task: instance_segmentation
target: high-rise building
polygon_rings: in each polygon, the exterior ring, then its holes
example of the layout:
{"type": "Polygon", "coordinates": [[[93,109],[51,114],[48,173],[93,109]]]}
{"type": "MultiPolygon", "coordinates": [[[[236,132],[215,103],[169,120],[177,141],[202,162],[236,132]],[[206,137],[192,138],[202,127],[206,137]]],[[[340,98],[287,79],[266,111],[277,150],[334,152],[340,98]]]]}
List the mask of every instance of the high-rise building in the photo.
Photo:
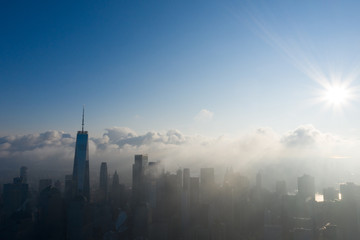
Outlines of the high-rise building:
{"type": "Polygon", "coordinates": [[[136,189],[141,184],[144,179],[145,173],[148,166],[148,156],[146,155],[135,155],[135,162],[133,165],[133,184],[132,182],[133,189],[136,189]]]}
{"type": "Polygon", "coordinates": [[[50,186],[52,186],[52,179],[40,179],[39,182],[39,193],[45,189],[46,188],[50,186]]]}
{"type": "Polygon", "coordinates": [[[298,177],[298,194],[301,199],[315,199],[315,182],[314,177],[305,174],[301,177],[298,177]]]}
{"type": "Polygon", "coordinates": [[[214,168],[201,168],[200,171],[200,187],[201,201],[206,202],[210,201],[212,198],[214,193],[215,187],[215,181],[214,168]]]}
{"type": "Polygon", "coordinates": [[[216,183],[215,182],[214,168],[201,168],[200,171],[200,179],[201,187],[214,187],[212,186],[216,183]]]}
{"type": "Polygon", "coordinates": [[[82,124],[82,130],[77,132],[76,144],[75,151],[73,171],[73,187],[74,195],[82,195],[86,197],[89,202],[90,196],[89,171],[89,157],[88,136],[88,132],[84,130],[84,109],[83,107],[82,124]]]}
{"type": "Polygon", "coordinates": [[[189,180],[190,186],[190,207],[196,207],[199,202],[199,195],[200,187],[199,178],[197,177],[190,177],[190,182],[189,180]]]}
{"type": "Polygon", "coordinates": [[[133,179],[132,186],[133,202],[136,204],[145,200],[146,194],[146,182],[145,175],[147,171],[148,167],[148,156],[146,155],[135,155],[135,162],[133,165],[133,175],[132,181],[133,179]]]}
{"type": "Polygon", "coordinates": [[[13,179],[13,183],[4,184],[3,187],[3,213],[5,216],[9,216],[14,212],[19,209],[23,207],[28,196],[28,184],[24,183],[22,183],[21,177],[17,177],[13,179]]]}
{"type": "Polygon", "coordinates": [[[27,167],[23,166],[20,168],[20,177],[22,181],[22,183],[27,183],[27,167]]]}
{"type": "Polygon", "coordinates": [[[341,198],[342,201],[351,201],[355,202],[360,200],[360,185],[355,184],[351,182],[347,182],[349,183],[340,184],[340,188],[341,198]]]}
{"type": "Polygon", "coordinates": [[[185,191],[189,190],[190,180],[190,170],[189,168],[185,168],[183,171],[183,190],[185,191]]]}
{"type": "Polygon", "coordinates": [[[119,185],[119,177],[117,171],[115,171],[113,177],[112,187],[118,187],[119,185]]]}
{"type": "Polygon", "coordinates": [[[182,169],[178,169],[176,174],[177,176],[177,184],[180,189],[183,187],[183,173],[182,169]]]}
{"type": "Polygon", "coordinates": [[[102,162],[101,164],[100,171],[100,179],[99,184],[100,196],[101,200],[105,200],[107,199],[108,187],[108,177],[107,168],[107,164],[106,162],[102,162]]]}
{"type": "Polygon", "coordinates": [[[339,199],[339,191],[332,187],[328,187],[328,188],[323,189],[323,193],[324,199],[325,202],[332,201],[340,200],[339,199]]]}
{"type": "Polygon", "coordinates": [[[146,174],[150,180],[155,180],[159,178],[164,172],[163,165],[162,166],[161,162],[149,162],[147,167],[147,171],[146,174]]]}
{"type": "Polygon", "coordinates": [[[72,194],[73,190],[72,192],[73,179],[72,181],[73,178],[71,174],[69,175],[65,175],[65,182],[64,195],[65,199],[70,200],[72,196],[72,194]]]}
{"type": "Polygon", "coordinates": [[[125,205],[126,207],[126,202],[125,187],[124,185],[119,183],[119,176],[117,172],[116,170],[114,174],[113,173],[111,189],[109,193],[109,199],[112,206],[116,208],[120,208],[120,207],[124,209],[125,205]]]}

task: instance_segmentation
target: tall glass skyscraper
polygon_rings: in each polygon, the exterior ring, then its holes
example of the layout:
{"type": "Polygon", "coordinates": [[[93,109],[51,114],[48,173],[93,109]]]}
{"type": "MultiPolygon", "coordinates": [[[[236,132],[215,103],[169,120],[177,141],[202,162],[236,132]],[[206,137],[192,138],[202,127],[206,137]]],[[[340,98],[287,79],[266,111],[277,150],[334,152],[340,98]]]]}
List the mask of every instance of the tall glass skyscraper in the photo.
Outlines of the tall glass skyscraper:
{"type": "Polygon", "coordinates": [[[74,195],[82,195],[86,197],[89,202],[90,198],[90,194],[89,173],[89,163],[88,136],[88,132],[84,130],[84,110],[83,108],[82,125],[82,130],[77,132],[77,133],[74,162],[73,171],[73,187],[74,195]]]}

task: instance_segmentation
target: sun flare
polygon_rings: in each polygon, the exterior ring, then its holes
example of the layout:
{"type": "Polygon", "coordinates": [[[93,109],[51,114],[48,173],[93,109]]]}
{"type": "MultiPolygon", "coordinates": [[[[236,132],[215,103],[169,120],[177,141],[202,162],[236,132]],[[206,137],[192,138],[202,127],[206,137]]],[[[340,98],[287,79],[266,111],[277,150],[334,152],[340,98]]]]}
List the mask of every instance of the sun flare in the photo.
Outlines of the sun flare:
{"type": "Polygon", "coordinates": [[[346,104],[350,97],[350,94],[349,89],[346,88],[342,86],[338,86],[334,85],[335,86],[330,86],[330,87],[326,89],[324,99],[325,97],[326,102],[327,102],[332,105],[341,105],[346,104]]]}
{"type": "Polygon", "coordinates": [[[323,88],[319,93],[319,100],[326,105],[327,108],[331,108],[334,110],[338,111],[342,111],[343,108],[348,106],[352,104],[352,102],[356,99],[357,91],[358,88],[350,85],[348,82],[344,81],[340,81],[330,82],[330,81],[325,84],[323,84],[323,88]]]}

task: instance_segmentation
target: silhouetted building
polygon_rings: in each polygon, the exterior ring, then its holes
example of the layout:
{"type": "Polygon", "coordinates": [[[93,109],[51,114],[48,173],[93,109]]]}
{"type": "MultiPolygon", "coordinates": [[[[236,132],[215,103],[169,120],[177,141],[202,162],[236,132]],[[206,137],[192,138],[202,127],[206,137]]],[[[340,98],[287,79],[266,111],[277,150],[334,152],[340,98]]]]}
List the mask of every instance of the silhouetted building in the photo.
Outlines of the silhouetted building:
{"type": "Polygon", "coordinates": [[[89,216],[90,210],[87,203],[87,199],[82,195],[77,195],[68,203],[67,207],[66,222],[67,226],[66,227],[66,231],[67,239],[72,240],[83,240],[90,239],[91,233],[89,227],[89,220],[90,222],[89,216]]]}
{"type": "Polygon", "coordinates": [[[132,187],[133,199],[133,203],[136,204],[140,203],[145,201],[146,193],[146,181],[145,176],[148,166],[148,156],[146,155],[135,155],[135,162],[133,165],[132,187]]]}
{"type": "Polygon", "coordinates": [[[102,201],[106,201],[107,197],[108,189],[108,177],[107,168],[107,164],[106,162],[102,162],[101,164],[100,171],[100,179],[99,184],[100,198],[102,201]]]}
{"type": "Polygon", "coordinates": [[[114,172],[112,179],[112,184],[110,194],[110,201],[112,204],[114,208],[124,207],[125,205],[125,195],[124,197],[125,188],[123,184],[122,186],[119,182],[119,177],[117,171],[114,172]]]}
{"type": "Polygon", "coordinates": [[[39,182],[39,193],[47,187],[50,186],[52,186],[52,179],[40,179],[39,182]]]}
{"type": "Polygon", "coordinates": [[[113,178],[112,187],[115,187],[119,185],[119,177],[117,173],[117,171],[115,171],[112,180],[113,178]]]}
{"type": "Polygon", "coordinates": [[[61,193],[62,189],[62,182],[60,180],[56,180],[54,184],[54,187],[60,191],[61,193]]]}
{"type": "Polygon", "coordinates": [[[77,132],[76,144],[75,151],[73,171],[73,187],[74,195],[82,195],[86,197],[89,202],[90,198],[90,193],[89,170],[89,155],[88,136],[88,132],[84,130],[84,109],[83,111],[82,126],[82,130],[77,132]]]}
{"type": "Polygon", "coordinates": [[[143,203],[141,204],[140,204],[135,208],[133,220],[133,229],[132,234],[135,240],[136,239],[147,239],[148,235],[150,219],[150,210],[147,204],[143,203]]]}
{"type": "Polygon", "coordinates": [[[55,240],[60,239],[65,239],[65,234],[64,230],[65,226],[65,210],[63,201],[61,195],[60,191],[56,188],[52,187],[49,185],[40,192],[39,199],[38,210],[39,214],[38,218],[39,230],[37,234],[37,239],[51,239],[55,240]]]}
{"type": "Polygon", "coordinates": [[[66,200],[71,199],[73,192],[72,187],[73,179],[72,175],[65,175],[65,181],[64,196],[66,200]]]}
{"type": "Polygon", "coordinates": [[[28,196],[28,184],[22,182],[21,178],[17,177],[13,179],[13,183],[4,184],[3,189],[3,215],[8,216],[14,212],[22,208],[24,208],[25,201],[27,200],[28,196]]]}
{"type": "Polygon", "coordinates": [[[149,162],[147,171],[146,176],[147,179],[146,184],[146,190],[147,194],[146,198],[149,204],[149,207],[154,208],[156,207],[158,199],[158,180],[164,173],[163,167],[161,163],[162,162],[149,162]]]}
{"type": "Polygon", "coordinates": [[[23,166],[20,168],[20,177],[22,181],[22,183],[27,183],[27,167],[23,166]]]}

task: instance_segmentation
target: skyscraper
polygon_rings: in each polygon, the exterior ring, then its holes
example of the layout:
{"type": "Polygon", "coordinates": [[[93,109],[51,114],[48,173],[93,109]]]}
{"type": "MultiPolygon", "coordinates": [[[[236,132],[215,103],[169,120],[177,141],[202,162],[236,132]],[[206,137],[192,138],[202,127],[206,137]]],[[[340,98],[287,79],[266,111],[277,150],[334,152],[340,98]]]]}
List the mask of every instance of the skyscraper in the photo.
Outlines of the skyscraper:
{"type": "Polygon", "coordinates": [[[89,174],[89,160],[88,137],[88,132],[84,130],[84,109],[83,107],[82,124],[82,130],[77,132],[76,144],[75,151],[74,161],[73,174],[73,187],[74,195],[82,195],[86,197],[89,202],[90,197],[89,174]]]}
{"type": "Polygon", "coordinates": [[[146,155],[135,155],[135,162],[133,165],[132,192],[133,190],[133,202],[137,204],[138,203],[145,200],[145,195],[146,188],[145,183],[145,174],[147,170],[148,166],[148,156],[146,155]]]}
{"type": "Polygon", "coordinates": [[[39,193],[46,188],[50,186],[52,186],[52,179],[40,179],[39,182],[39,193]]]}
{"type": "Polygon", "coordinates": [[[215,188],[215,181],[214,168],[201,168],[200,171],[200,188],[201,200],[205,202],[208,202],[213,196],[215,188]]]}
{"type": "Polygon", "coordinates": [[[27,183],[27,167],[23,166],[20,168],[20,177],[22,181],[22,183],[27,183]]]}
{"type": "Polygon", "coordinates": [[[13,183],[4,184],[3,187],[3,210],[2,214],[7,217],[17,210],[18,211],[19,209],[24,207],[24,204],[28,197],[28,184],[24,183],[22,183],[22,179],[19,177],[17,177],[13,179],[13,183]]]}
{"type": "Polygon", "coordinates": [[[189,188],[190,182],[190,170],[189,168],[185,168],[183,171],[183,189],[184,191],[188,191],[190,187],[189,188]]]}
{"type": "Polygon", "coordinates": [[[298,177],[298,195],[303,199],[315,199],[315,182],[314,177],[305,174],[301,177],[298,177]]]}
{"type": "Polygon", "coordinates": [[[106,162],[102,162],[101,164],[100,171],[100,179],[99,184],[100,196],[101,200],[105,201],[107,199],[108,187],[108,177],[107,168],[107,164],[106,162]]]}

